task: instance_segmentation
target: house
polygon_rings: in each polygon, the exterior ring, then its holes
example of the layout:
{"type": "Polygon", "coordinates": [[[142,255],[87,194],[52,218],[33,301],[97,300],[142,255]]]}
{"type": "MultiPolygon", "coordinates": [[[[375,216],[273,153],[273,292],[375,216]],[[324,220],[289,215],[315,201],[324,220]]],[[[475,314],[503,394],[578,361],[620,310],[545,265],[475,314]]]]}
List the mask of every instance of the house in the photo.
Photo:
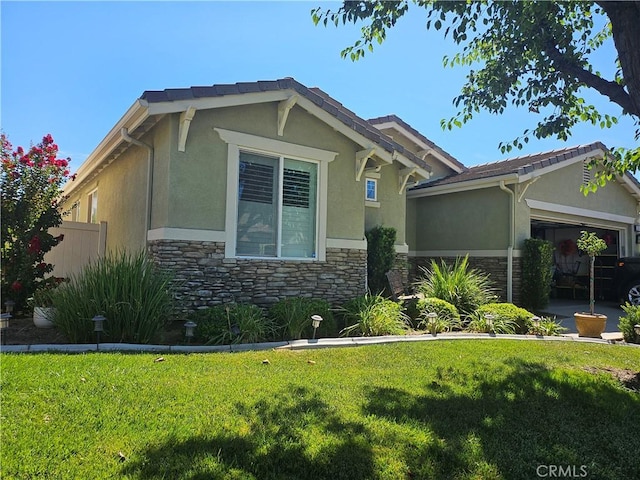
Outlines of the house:
{"type": "Polygon", "coordinates": [[[76,179],[65,191],[73,218],[86,222],[107,222],[106,249],[147,249],[158,264],[176,271],[179,297],[191,308],[231,301],[266,305],[289,296],[315,296],[339,303],[366,292],[366,228],[379,224],[396,228],[398,265],[407,265],[406,225],[406,187],[431,177],[431,168],[426,160],[398,143],[317,88],[308,88],[291,78],[278,80],[143,92],[78,170],[76,179]]]}
{"type": "Polygon", "coordinates": [[[555,259],[557,275],[570,277],[568,287],[572,287],[576,282],[584,288],[587,284],[587,260],[574,246],[581,230],[594,231],[607,242],[608,248],[596,261],[596,293],[599,298],[606,298],[609,292],[616,257],[638,255],[640,238],[636,235],[640,211],[640,185],[630,173],[615,179],[593,193],[584,196],[579,187],[591,180],[590,160],[611,154],[602,143],[594,143],[589,145],[572,147],[476,166],[422,184],[408,191],[406,238],[410,248],[410,261],[415,275],[419,266],[428,265],[431,259],[447,259],[451,262],[458,256],[469,254],[471,266],[490,273],[502,299],[518,303],[521,281],[521,257],[523,241],[531,237],[549,240],[556,246],[555,259]],[[573,245],[568,252],[563,245],[573,245]]]}
{"type": "MultiPolygon", "coordinates": [[[[601,292],[605,292],[616,256],[638,254],[636,234],[640,193],[638,182],[629,174],[584,197],[579,186],[590,179],[589,160],[609,154],[604,144],[595,143],[468,168],[396,115],[364,120],[318,88],[309,88],[289,77],[280,80],[149,91],[138,98],[78,170],[76,180],[65,189],[71,219],[107,225],[102,241],[107,251],[147,249],[158,264],[176,271],[178,296],[190,308],[234,301],[268,305],[284,297],[302,296],[324,298],[337,305],[367,291],[367,247],[364,232],[377,224],[397,229],[396,263],[407,279],[416,277],[431,259],[453,259],[469,254],[471,266],[489,272],[503,300],[519,302],[522,242],[532,236],[552,241],[559,248],[578,238],[581,229],[596,230],[611,245],[600,265],[601,292]]],[[[557,258],[559,272],[577,278],[583,273],[578,251],[557,258]]]]}

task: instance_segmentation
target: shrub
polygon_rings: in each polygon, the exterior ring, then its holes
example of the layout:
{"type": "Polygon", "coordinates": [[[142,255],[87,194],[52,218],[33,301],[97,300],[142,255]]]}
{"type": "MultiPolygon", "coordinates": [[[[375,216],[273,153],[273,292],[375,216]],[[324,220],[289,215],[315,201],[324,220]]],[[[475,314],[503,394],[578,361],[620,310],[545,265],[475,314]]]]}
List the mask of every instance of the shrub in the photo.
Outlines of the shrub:
{"type": "Polygon", "coordinates": [[[626,303],[622,307],[622,308],[626,315],[620,317],[618,327],[622,333],[625,341],[629,343],[640,343],[640,336],[635,331],[634,326],[640,323],[640,305],[633,305],[626,303]]]}
{"type": "Polygon", "coordinates": [[[282,338],[286,340],[305,338],[311,338],[313,334],[311,316],[316,314],[321,316],[323,319],[316,333],[316,337],[333,337],[337,335],[337,328],[336,323],[328,302],[324,300],[301,297],[293,297],[281,300],[272,306],[269,312],[269,315],[278,329],[282,338]]]}
{"type": "Polygon", "coordinates": [[[468,255],[464,257],[458,257],[453,266],[447,265],[443,259],[439,265],[432,259],[430,268],[420,267],[422,271],[422,279],[417,282],[416,287],[425,297],[437,297],[454,305],[461,314],[468,315],[481,305],[495,300],[496,296],[488,274],[469,268],[468,255]]]}
{"type": "Polygon", "coordinates": [[[419,317],[418,328],[426,330],[431,333],[436,333],[445,331],[449,331],[461,328],[460,316],[455,306],[444,300],[434,297],[417,300],[417,309],[419,313],[419,317]],[[429,319],[428,314],[433,312],[438,316],[433,320],[429,319]]]}
{"type": "Polygon", "coordinates": [[[396,335],[405,334],[409,327],[409,318],[403,311],[401,304],[385,298],[381,295],[366,294],[350,301],[340,308],[346,327],[340,332],[340,336],[365,336],[396,335]]]}
{"type": "Polygon", "coordinates": [[[488,318],[487,315],[477,311],[468,316],[468,322],[466,329],[471,332],[486,333],[512,334],[516,332],[517,325],[514,321],[506,317],[494,316],[494,318],[488,318]]]}
{"type": "Polygon", "coordinates": [[[201,309],[191,313],[188,318],[196,323],[195,335],[197,340],[210,345],[223,345],[243,343],[258,343],[275,339],[277,328],[273,321],[267,317],[261,308],[255,305],[247,304],[228,304],[201,309]]]}
{"type": "Polygon", "coordinates": [[[553,264],[553,244],[548,241],[530,238],[524,241],[522,263],[522,287],[521,292],[523,305],[532,310],[539,310],[546,307],[549,302],[549,297],[553,274],[552,270],[553,264]]]}
{"type": "Polygon", "coordinates": [[[39,144],[32,146],[27,152],[20,146],[14,152],[11,145],[4,134],[0,134],[0,149],[1,237],[0,245],[1,255],[1,296],[4,300],[13,299],[17,311],[25,307],[25,302],[37,290],[45,286],[49,280],[44,279],[45,275],[53,271],[53,265],[44,261],[45,254],[63,240],[63,235],[54,237],[48,232],[49,228],[58,226],[63,222],[59,206],[63,199],[62,187],[69,177],[68,164],[70,160],[57,158],[58,148],[50,134],[46,135],[39,144]]]}
{"type": "Polygon", "coordinates": [[[366,232],[367,246],[367,266],[368,284],[370,292],[380,293],[384,292],[387,287],[387,283],[386,273],[393,268],[395,261],[395,252],[396,228],[377,226],[366,232]]]}
{"type": "Polygon", "coordinates": [[[174,305],[171,290],[172,275],[168,272],[161,270],[142,252],[135,254],[120,252],[102,257],[86,266],[79,275],[72,277],[68,283],[63,284],[55,290],[52,296],[52,302],[57,311],[54,321],[57,326],[71,341],[76,343],[92,341],[94,337],[92,318],[99,313],[107,318],[104,327],[103,340],[115,342],[150,343],[160,333],[172,314],[174,305]]]}
{"type": "Polygon", "coordinates": [[[482,316],[489,314],[496,316],[499,319],[508,321],[515,325],[515,333],[526,333],[528,330],[528,326],[534,315],[527,310],[516,306],[511,303],[492,303],[479,306],[476,312],[482,316]]]}
{"type": "Polygon", "coordinates": [[[556,336],[560,335],[569,329],[561,326],[561,324],[553,319],[546,317],[542,317],[536,322],[530,321],[528,324],[528,329],[527,333],[531,335],[556,336]]]}

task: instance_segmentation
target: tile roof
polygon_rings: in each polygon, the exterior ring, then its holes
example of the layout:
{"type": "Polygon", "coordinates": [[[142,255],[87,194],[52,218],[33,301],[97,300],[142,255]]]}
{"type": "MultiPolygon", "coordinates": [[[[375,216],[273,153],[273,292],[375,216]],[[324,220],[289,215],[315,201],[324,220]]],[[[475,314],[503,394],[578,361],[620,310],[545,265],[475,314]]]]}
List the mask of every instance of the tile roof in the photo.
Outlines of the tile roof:
{"type": "Polygon", "coordinates": [[[465,171],[459,174],[455,174],[422,184],[414,188],[413,190],[437,186],[460,183],[470,181],[502,176],[511,174],[524,175],[540,169],[572,159],[590,152],[600,150],[604,152],[608,151],[607,147],[600,142],[595,142],[587,145],[576,146],[523,156],[505,160],[470,167],[465,171]]]}
{"type": "Polygon", "coordinates": [[[423,160],[401,145],[395,142],[368,122],[358,116],[318,88],[309,88],[290,77],[271,81],[243,82],[232,84],[220,84],[208,86],[196,86],[188,88],[168,89],[157,91],[144,91],[140,99],[152,103],[156,103],[225,96],[226,95],[240,95],[246,93],[254,93],[283,90],[292,90],[304,97],[326,112],[333,116],[345,125],[363,136],[390,153],[397,152],[403,155],[425,170],[431,171],[431,167],[423,160]]]}
{"type": "Polygon", "coordinates": [[[453,156],[434,143],[395,114],[391,114],[385,116],[369,119],[367,121],[375,126],[381,124],[395,122],[416,137],[422,141],[431,148],[439,153],[452,163],[459,167],[462,171],[468,169],[453,156]]]}

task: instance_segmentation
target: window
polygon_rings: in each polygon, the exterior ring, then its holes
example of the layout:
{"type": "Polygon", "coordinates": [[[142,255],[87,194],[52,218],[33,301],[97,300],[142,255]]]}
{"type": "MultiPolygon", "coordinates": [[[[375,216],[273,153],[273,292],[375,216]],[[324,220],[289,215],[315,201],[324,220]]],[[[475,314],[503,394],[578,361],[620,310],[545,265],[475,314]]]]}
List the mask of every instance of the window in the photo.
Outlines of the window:
{"type": "Polygon", "coordinates": [[[80,221],[79,211],[80,209],[80,202],[78,201],[72,205],[70,213],[71,215],[70,221],[76,222],[80,221]]]}
{"type": "Polygon", "coordinates": [[[367,178],[366,181],[366,198],[365,196],[366,201],[371,201],[376,202],[377,200],[377,180],[375,179],[367,178]]]}
{"type": "Polygon", "coordinates": [[[318,163],[259,154],[240,150],[238,173],[238,201],[236,231],[236,256],[301,258],[316,258],[317,202],[318,163]]]}
{"type": "Polygon", "coordinates": [[[97,217],[98,201],[98,192],[99,191],[95,190],[88,195],[88,216],[87,221],[90,223],[98,223],[97,217]]]}
{"type": "Polygon", "coordinates": [[[328,165],[338,156],[336,152],[316,148],[219,128],[214,129],[228,146],[226,214],[225,219],[225,254],[226,258],[249,257],[305,259],[324,261],[326,256],[328,175],[328,165]]]}

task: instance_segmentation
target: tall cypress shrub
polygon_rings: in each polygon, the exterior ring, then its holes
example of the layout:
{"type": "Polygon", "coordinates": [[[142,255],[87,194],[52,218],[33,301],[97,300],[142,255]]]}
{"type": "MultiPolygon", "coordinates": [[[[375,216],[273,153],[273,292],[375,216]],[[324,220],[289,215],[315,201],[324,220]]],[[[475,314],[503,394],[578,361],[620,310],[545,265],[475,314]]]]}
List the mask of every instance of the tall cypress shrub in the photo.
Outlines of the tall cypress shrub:
{"type": "Polygon", "coordinates": [[[366,232],[367,246],[367,269],[369,290],[375,294],[384,292],[387,286],[387,282],[386,273],[393,268],[395,261],[395,251],[396,229],[392,227],[377,226],[366,232]]]}
{"type": "Polygon", "coordinates": [[[522,264],[522,306],[530,310],[538,310],[549,305],[549,296],[553,274],[552,270],[553,260],[553,244],[548,241],[531,238],[524,241],[522,264]]]}

